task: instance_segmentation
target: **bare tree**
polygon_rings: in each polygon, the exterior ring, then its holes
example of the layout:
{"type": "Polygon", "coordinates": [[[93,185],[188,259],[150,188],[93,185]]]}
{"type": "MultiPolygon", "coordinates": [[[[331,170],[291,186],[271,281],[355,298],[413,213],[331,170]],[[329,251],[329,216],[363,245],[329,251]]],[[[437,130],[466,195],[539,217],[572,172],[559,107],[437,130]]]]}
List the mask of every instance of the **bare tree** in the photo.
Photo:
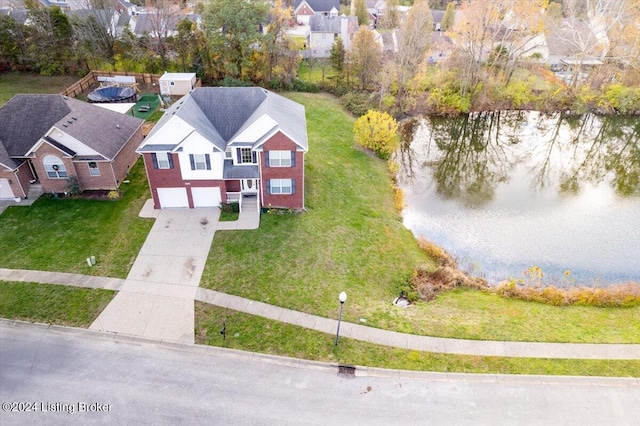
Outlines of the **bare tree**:
{"type": "Polygon", "coordinates": [[[424,63],[430,46],[433,23],[432,15],[427,0],[416,0],[398,32],[398,51],[396,55],[398,86],[398,94],[401,101],[405,92],[405,85],[408,79],[412,78],[424,63]]]}

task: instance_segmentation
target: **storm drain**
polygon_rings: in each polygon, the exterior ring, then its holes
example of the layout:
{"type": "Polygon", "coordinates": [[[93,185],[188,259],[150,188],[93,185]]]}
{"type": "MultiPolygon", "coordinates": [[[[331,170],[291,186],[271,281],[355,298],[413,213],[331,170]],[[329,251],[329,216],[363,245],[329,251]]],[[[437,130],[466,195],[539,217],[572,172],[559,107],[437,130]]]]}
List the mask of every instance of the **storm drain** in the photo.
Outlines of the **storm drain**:
{"type": "Polygon", "coordinates": [[[356,368],[355,366],[343,365],[338,365],[338,373],[339,375],[343,375],[351,377],[355,377],[356,368]]]}

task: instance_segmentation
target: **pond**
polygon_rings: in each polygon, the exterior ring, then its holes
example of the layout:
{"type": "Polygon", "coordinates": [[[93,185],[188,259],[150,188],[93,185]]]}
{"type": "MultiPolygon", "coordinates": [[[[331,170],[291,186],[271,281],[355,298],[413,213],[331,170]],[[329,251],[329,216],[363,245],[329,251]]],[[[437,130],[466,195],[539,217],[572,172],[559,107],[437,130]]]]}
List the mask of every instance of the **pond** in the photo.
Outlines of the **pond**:
{"type": "Polygon", "coordinates": [[[510,278],[524,279],[533,268],[541,267],[545,282],[560,285],[584,284],[594,285],[633,280],[640,281],[640,119],[635,117],[551,114],[515,111],[480,112],[452,119],[431,117],[409,120],[402,125],[406,141],[395,156],[399,165],[398,182],[405,194],[404,224],[416,235],[440,245],[457,259],[462,269],[495,282],[510,278]]]}

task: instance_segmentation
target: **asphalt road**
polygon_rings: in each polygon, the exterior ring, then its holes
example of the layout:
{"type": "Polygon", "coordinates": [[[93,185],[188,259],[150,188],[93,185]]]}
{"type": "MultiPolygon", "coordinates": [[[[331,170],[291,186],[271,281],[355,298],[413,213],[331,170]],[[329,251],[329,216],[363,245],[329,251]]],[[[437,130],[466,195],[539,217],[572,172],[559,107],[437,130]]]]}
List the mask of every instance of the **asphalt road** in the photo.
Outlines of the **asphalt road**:
{"type": "Polygon", "coordinates": [[[134,338],[128,339],[90,331],[53,328],[0,321],[0,424],[4,426],[32,424],[63,425],[79,424],[292,425],[318,424],[327,425],[460,424],[619,425],[640,425],[640,380],[587,378],[410,373],[375,370],[358,370],[358,376],[351,378],[339,375],[335,366],[262,356],[191,345],[165,344],[134,338]]]}

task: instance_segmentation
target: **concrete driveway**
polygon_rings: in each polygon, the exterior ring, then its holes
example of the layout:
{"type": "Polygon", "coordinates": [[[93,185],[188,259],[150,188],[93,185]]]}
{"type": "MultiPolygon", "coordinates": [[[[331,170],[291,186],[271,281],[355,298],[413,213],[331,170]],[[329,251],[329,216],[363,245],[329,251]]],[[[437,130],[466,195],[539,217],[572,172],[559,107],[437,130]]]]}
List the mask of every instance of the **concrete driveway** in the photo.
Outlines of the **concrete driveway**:
{"type": "Polygon", "coordinates": [[[162,340],[168,340],[190,343],[194,343],[194,299],[217,226],[220,212],[218,208],[154,210],[148,201],[140,214],[144,217],[155,217],[156,221],[151,230],[121,290],[92,324],[89,329],[140,336],[162,340]]]}

